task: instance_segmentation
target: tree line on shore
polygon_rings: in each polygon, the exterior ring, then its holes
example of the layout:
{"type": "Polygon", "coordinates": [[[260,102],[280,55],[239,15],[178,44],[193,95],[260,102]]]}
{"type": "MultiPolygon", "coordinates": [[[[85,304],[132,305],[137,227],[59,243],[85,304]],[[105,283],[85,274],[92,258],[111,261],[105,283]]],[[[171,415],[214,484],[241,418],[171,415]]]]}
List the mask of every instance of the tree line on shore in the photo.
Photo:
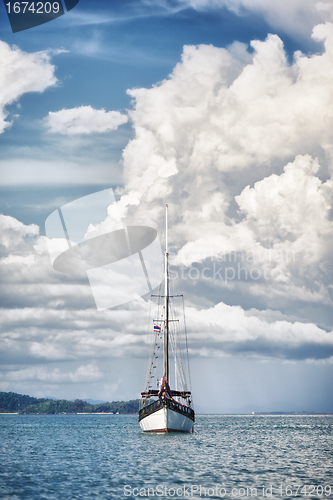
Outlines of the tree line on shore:
{"type": "Polygon", "coordinates": [[[37,398],[10,392],[0,392],[0,413],[38,414],[59,414],[64,413],[68,414],[85,413],[107,413],[134,414],[138,412],[139,408],[139,400],[121,401],[96,404],[91,404],[85,401],[78,399],[74,401],[63,400],[44,398],[37,398]]]}

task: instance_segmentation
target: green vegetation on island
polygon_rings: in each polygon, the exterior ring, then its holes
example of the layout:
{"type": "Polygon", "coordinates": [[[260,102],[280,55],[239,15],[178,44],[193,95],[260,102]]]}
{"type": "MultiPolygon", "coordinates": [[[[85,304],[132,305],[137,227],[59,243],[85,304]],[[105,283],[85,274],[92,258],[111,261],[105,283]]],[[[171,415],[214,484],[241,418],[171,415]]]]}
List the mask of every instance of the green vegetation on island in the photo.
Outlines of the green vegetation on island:
{"type": "Polygon", "coordinates": [[[135,400],[115,402],[110,402],[98,404],[91,404],[79,399],[74,401],[62,400],[56,400],[45,398],[36,398],[11,392],[0,392],[0,413],[38,414],[60,414],[64,413],[68,414],[85,413],[107,413],[134,414],[138,412],[139,408],[139,400],[135,400]]]}

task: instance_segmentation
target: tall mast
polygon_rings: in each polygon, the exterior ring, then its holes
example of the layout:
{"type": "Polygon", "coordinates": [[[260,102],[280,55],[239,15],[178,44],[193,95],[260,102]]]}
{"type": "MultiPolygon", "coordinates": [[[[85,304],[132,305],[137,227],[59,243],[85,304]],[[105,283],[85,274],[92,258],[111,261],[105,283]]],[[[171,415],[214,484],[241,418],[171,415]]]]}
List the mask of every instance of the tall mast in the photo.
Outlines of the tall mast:
{"type": "Polygon", "coordinates": [[[169,309],[168,311],[169,305],[169,294],[168,271],[168,206],[166,203],[166,232],[165,255],[165,294],[164,292],[165,298],[165,310],[164,333],[164,375],[167,380],[169,379],[169,366],[168,343],[168,325],[169,309]]]}

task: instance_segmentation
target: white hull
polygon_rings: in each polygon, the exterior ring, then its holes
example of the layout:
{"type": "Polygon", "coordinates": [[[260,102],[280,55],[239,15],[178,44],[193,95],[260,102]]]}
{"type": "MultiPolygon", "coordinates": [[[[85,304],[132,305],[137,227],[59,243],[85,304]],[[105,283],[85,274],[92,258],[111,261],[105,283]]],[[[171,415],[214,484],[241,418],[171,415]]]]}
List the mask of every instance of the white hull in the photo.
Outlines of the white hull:
{"type": "Polygon", "coordinates": [[[169,408],[164,407],[149,415],[143,418],[140,422],[141,429],[145,432],[159,432],[163,433],[168,432],[190,432],[193,430],[194,422],[187,416],[179,413],[169,408]]]}

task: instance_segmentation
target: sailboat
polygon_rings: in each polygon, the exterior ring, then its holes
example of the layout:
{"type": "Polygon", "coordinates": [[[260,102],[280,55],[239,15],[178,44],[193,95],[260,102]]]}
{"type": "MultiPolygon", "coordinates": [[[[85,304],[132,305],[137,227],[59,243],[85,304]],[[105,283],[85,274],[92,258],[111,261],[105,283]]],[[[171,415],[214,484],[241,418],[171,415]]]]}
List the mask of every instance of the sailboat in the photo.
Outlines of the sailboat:
{"type": "Polygon", "coordinates": [[[184,361],[184,352],[186,347],[188,362],[188,356],[185,321],[184,315],[184,333],[181,332],[179,320],[174,318],[174,309],[171,302],[184,296],[170,294],[168,239],[168,205],[166,205],[166,240],[164,256],[164,295],[151,295],[159,299],[163,299],[161,304],[159,318],[153,320],[153,333],[156,341],[152,343],[152,354],[149,366],[146,389],[141,395],[139,415],[139,421],[142,431],[147,432],[163,433],[172,432],[193,432],[195,419],[195,415],[192,405],[192,394],[187,385],[187,376],[189,372],[184,361]],[[157,378],[157,369],[158,359],[163,349],[163,374],[161,378],[157,378]],[[172,367],[174,367],[174,389],[170,389],[170,349],[172,353],[172,367]],[[181,386],[178,390],[178,382],[181,386]]]}

